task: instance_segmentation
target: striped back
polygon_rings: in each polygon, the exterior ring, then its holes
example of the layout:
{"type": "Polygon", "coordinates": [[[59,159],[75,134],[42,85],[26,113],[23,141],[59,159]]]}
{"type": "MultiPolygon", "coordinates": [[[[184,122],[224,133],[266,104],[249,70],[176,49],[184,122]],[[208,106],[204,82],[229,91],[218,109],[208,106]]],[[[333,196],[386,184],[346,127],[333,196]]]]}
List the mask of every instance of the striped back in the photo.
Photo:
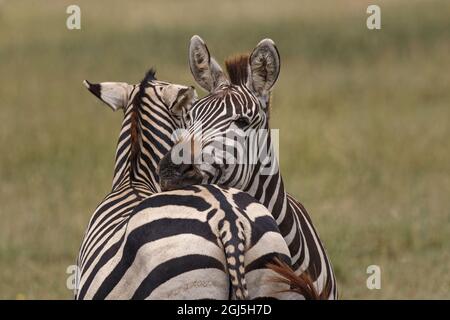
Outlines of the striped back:
{"type": "Polygon", "coordinates": [[[126,230],[120,234],[121,241],[108,252],[109,263],[104,264],[89,284],[89,289],[81,293],[80,297],[87,299],[251,299],[259,298],[302,299],[302,294],[284,292],[290,288],[288,284],[275,282],[276,272],[268,268],[267,264],[277,259],[290,264],[289,251],[281,235],[275,222],[267,210],[248,195],[235,189],[226,189],[208,185],[196,186],[155,194],[140,202],[128,220],[126,230]]]}

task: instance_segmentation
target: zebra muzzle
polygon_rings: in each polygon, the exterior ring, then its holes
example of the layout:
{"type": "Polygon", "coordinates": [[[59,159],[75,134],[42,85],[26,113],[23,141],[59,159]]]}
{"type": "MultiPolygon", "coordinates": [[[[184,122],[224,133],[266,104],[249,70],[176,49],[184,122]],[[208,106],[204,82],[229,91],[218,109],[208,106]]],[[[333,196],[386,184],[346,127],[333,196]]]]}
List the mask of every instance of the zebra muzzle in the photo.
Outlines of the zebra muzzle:
{"type": "Polygon", "coordinates": [[[169,153],[164,156],[159,165],[157,171],[159,176],[161,188],[163,191],[167,191],[171,190],[178,189],[188,186],[202,183],[203,177],[201,172],[195,164],[184,163],[178,164],[173,163],[170,151],[169,153]]]}

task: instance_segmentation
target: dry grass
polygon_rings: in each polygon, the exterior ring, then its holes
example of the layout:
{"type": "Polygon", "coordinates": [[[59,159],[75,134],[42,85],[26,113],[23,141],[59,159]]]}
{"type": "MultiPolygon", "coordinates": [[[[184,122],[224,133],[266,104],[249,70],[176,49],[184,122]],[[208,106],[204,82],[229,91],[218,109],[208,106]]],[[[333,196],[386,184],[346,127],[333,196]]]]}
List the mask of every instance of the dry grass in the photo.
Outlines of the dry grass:
{"type": "Polygon", "coordinates": [[[369,31],[365,27],[367,1],[269,1],[224,2],[212,5],[209,1],[175,1],[168,4],[162,1],[108,2],[110,6],[89,1],[78,1],[82,11],[82,31],[68,31],[65,27],[65,9],[71,2],[6,1],[0,3],[0,120],[0,219],[0,298],[72,298],[65,286],[66,267],[74,262],[90,214],[110,187],[114,152],[121,117],[99,104],[80,84],[83,79],[137,82],[149,66],[157,66],[159,78],[180,83],[193,83],[186,64],[187,43],[192,34],[201,34],[220,61],[231,54],[252,49],[261,38],[270,37],[276,41],[282,56],[281,76],[274,93],[273,127],[281,129],[281,161],[286,185],[308,208],[334,263],[343,298],[449,298],[450,230],[450,151],[447,143],[450,133],[450,61],[448,54],[450,47],[450,3],[446,1],[379,1],[382,9],[382,31],[369,31]],[[382,290],[372,292],[365,287],[366,269],[371,263],[382,267],[382,290]]]}

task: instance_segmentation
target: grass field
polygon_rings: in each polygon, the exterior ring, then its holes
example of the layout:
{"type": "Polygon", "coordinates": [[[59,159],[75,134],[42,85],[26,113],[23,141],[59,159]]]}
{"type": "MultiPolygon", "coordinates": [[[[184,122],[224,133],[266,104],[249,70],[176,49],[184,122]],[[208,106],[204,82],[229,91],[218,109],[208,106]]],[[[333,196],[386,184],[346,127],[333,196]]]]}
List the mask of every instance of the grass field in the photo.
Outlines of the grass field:
{"type": "Polygon", "coordinates": [[[368,1],[296,1],[219,1],[159,1],[112,1],[107,2],[75,1],[81,8],[81,30],[66,29],[66,8],[73,1],[1,1],[0,9],[0,298],[72,298],[72,293],[65,287],[67,266],[74,264],[83,233],[93,209],[110,188],[115,145],[122,117],[102,105],[82,87],[81,80],[138,82],[149,66],[156,66],[159,79],[193,84],[187,65],[187,44],[193,34],[201,35],[220,62],[230,54],[251,50],[262,38],[270,37],[277,43],[282,59],[281,75],[274,92],[272,126],[280,129],[280,158],[286,186],[308,209],[334,264],[342,299],[450,298],[450,1],[376,1],[382,12],[382,30],[372,31],[366,28],[368,1]],[[380,265],[382,272],[382,290],[368,290],[366,286],[366,267],[373,264],[380,265]]]}

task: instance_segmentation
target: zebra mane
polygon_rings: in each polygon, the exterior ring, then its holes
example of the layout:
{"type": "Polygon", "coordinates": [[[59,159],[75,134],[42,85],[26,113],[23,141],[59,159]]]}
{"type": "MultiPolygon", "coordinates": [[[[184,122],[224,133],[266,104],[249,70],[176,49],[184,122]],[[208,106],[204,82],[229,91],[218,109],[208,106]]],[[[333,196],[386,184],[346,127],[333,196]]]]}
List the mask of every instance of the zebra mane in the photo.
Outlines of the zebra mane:
{"type": "Polygon", "coordinates": [[[248,68],[249,54],[240,54],[230,57],[225,60],[225,64],[226,68],[231,84],[237,85],[241,85],[246,83],[248,78],[248,68]]]}
{"type": "MultiPolygon", "coordinates": [[[[227,58],[225,61],[226,70],[228,74],[231,84],[236,85],[242,85],[246,83],[248,79],[249,75],[249,60],[250,56],[247,52],[246,54],[240,54],[227,58]]],[[[267,118],[270,119],[270,110],[272,95],[270,91],[269,96],[266,107],[267,109],[267,118]]]]}
{"type": "Polygon", "coordinates": [[[156,80],[155,74],[156,76],[156,72],[155,68],[151,67],[146,73],[142,81],[141,80],[141,84],[143,83],[147,83],[153,80],[156,80]]]}
{"type": "Polygon", "coordinates": [[[141,103],[143,96],[144,98],[146,88],[148,87],[150,81],[157,80],[155,76],[156,72],[154,68],[150,68],[146,73],[139,85],[139,89],[133,99],[131,106],[130,138],[131,144],[130,160],[133,165],[136,161],[140,153],[140,136],[139,121],[140,123],[139,114],[139,110],[141,103]]]}

